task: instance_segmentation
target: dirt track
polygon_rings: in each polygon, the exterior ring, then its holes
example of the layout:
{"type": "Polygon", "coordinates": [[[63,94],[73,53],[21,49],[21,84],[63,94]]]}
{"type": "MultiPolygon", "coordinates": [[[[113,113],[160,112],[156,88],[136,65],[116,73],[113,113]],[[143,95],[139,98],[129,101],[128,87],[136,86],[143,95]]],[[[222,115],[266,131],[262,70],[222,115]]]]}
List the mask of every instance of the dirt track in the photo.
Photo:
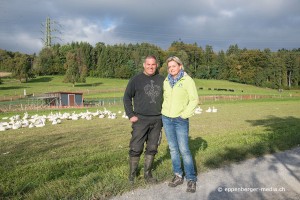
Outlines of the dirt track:
{"type": "Polygon", "coordinates": [[[167,186],[167,182],[151,186],[144,189],[138,189],[113,198],[115,200],[123,200],[127,199],[134,200],[203,200],[216,200],[249,199],[258,199],[271,200],[300,199],[300,147],[294,149],[258,158],[247,160],[238,164],[234,164],[229,166],[214,170],[198,175],[197,191],[194,194],[186,193],[186,183],[175,188],[171,188],[167,186]]]}

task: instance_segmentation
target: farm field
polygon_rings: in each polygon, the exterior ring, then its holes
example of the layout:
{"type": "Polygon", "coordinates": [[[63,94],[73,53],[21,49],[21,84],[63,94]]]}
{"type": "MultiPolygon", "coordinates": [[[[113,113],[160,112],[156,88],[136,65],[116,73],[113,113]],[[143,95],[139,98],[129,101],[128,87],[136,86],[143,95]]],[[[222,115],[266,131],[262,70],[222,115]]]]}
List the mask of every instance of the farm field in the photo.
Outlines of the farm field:
{"type": "Polygon", "coordinates": [[[110,98],[122,96],[128,81],[129,80],[115,79],[87,78],[87,83],[77,83],[74,88],[71,83],[63,83],[63,76],[42,76],[31,80],[26,83],[21,83],[17,80],[13,79],[2,79],[4,83],[0,85],[0,100],[5,98],[8,99],[16,96],[23,97],[25,89],[27,95],[33,94],[36,95],[40,95],[44,93],[51,92],[65,91],[72,92],[83,92],[86,99],[87,98],[105,98],[110,97],[110,98]]]}
{"type": "MultiPolygon", "coordinates": [[[[84,98],[89,99],[118,98],[122,97],[128,81],[124,79],[109,79],[88,77],[86,83],[76,83],[74,88],[71,83],[63,83],[63,76],[42,76],[31,80],[26,83],[21,83],[17,80],[8,78],[2,78],[3,84],[0,84],[0,101],[7,100],[18,97],[24,97],[24,89],[27,95],[33,94],[37,96],[49,92],[56,92],[60,91],[75,92],[83,92],[84,98]]],[[[200,96],[211,95],[263,95],[286,96],[296,95],[300,97],[300,90],[285,90],[282,92],[278,92],[278,90],[263,88],[221,80],[209,80],[195,79],[195,80],[200,96]],[[219,90],[216,89],[234,90],[234,92],[219,90]]]]}
{"type": "MultiPolygon", "coordinates": [[[[128,149],[131,127],[129,121],[121,117],[121,114],[117,114],[117,119],[97,118],[90,120],[63,120],[61,124],[53,125],[48,121],[45,127],[29,129],[25,128],[0,132],[0,197],[6,199],[106,199],[131,189],[127,181],[128,171],[128,149]]],[[[261,99],[248,101],[220,102],[216,104],[208,103],[199,106],[205,111],[209,106],[214,106],[218,109],[218,113],[205,113],[194,115],[190,120],[190,147],[196,162],[197,172],[199,173],[234,162],[238,162],[249,158],[284,150],[300,145],[300,115],[299,98],[290,98],[286,99],[261,99]]],[[[166,139],[163,133],[162,142],[155,160],[155,166],[153,174],[162,182],[172,177],[171,162],[166,139]]],[[[73,110],[74,109],[39,111],[28,111],[29,115],[44,115],[59,112],[86,112],[86,108],[73,110]]],[[[143,158],[140,162],[140,172],[137,182],[134,187],[146,187],[143,178],[143,158]]],[[[19,114],[23,116],[23,112],[11,112],[9,113],[0,113],[0,122],[3,117],[19,114]]],[[[122,105],[105,107],[114,112],[123,111],[122,105]]],[[[98,109],[105,109],[102,107],[97,108],[89,108],[89,112],[94,112],[98,109]]]]}

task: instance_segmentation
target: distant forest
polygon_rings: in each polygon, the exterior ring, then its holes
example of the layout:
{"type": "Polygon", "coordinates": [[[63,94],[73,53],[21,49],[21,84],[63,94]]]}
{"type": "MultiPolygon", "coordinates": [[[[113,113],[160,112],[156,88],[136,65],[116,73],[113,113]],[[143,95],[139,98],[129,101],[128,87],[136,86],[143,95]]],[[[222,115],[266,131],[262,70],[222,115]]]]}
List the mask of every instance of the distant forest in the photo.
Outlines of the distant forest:
{"type": "Polygon", "coordinates": [[[181,41],[174,41],[166,51],[157,46],[148,43],[134,44],[122,44],[110,45],[100,42],[93,46],[86,42],[75,42],[63,45],[58,44],[42,49],[38,55],[29,55],[16,52],[11,52],[0,49],[0,71],[11,72],[13,77],[23,82],[40,75],[64,75],[64,81],[74,83],[85,82],[87,76],[106,78],[117,78],[128,79],[142,70],[142,62],[146,55],[155,55],[159,61],[159,70],[162,75],[167,75],[165,59],[170,56],[178,56],[183,62],[187,73],[194,78],[205,79],[219,79],[226,80],[263,87],[278,89],[294,89],[299,88],[300,80],[300,48],[291,50],[283,49],[273,52],[269,49],[260,50],[256,49],[241,49],[236,45],[230,45],[226,51],[215,52],[212,46],[207,45],[204,49],[196,44],[186,44],[181,41]]]}

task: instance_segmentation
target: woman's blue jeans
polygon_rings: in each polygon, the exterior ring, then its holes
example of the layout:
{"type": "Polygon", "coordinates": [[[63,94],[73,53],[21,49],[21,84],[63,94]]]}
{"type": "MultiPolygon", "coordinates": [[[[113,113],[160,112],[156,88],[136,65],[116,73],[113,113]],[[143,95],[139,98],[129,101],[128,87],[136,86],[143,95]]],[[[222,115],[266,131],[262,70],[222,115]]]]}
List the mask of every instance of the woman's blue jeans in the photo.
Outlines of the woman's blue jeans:
{"type": "Polygon", "coordinates": [[[173,171],[175,175],[178,175],[183,176],[183,171],[181,166],[181,162],[180,155],[181,155],[183,162],[183,164],[185,175],[186,180],[190,180],[197,181],[197,177],[195,171],[193,159],[189,148],[188,133],[189,135],[189,120],[187,119],[183,119],[180,117],[175,118],[171,118],[164,116],[162,116],[163,125],[166,135],[170,151],[172,162],[173,171]]]}

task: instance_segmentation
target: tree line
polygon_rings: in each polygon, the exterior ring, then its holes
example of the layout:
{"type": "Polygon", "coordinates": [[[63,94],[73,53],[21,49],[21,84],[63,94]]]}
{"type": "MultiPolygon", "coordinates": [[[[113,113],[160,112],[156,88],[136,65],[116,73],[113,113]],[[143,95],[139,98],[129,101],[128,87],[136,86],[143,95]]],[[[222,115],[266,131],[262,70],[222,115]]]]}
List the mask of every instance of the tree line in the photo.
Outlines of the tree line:
{"type": "Polygon", "coordinates": [[[213,79],[226,80],[263,87],[267,87],[277,89],[284,89],[299,88],[300,80],[300,48],[291,50],[283,49],[273,52],[269,49],[260,50],[254,49],[239,48],[237,44],[230,45],[228,49],[215,52],[212,46],[208,45],[203,48],[195,43],[193,44],[187,44],[181,41],[174,41],[167,50],[148,43],[134,44],[122,44],[108,45],[102,42],[97,43],[94,47],[86,42],[74,42],[62,45],[56,44],[51,47],[44,48],[37,54],[29,55],[16,52],[11,52],[0,49],[0,71],[12,72],[13,77],[25,82],[36,76],[45,75],[64,75],[64,81],[72,83],[85,82],[87,76],[106,78],[118,78],[127,79],[131,77],[142,70],[142,62],[146,55],[155,55],[158,59],[160,68],[159,69],[160,73],[165,76],[167,73],[165,60],[170,56],[177,56],[183,61],[186,72],[194,78],[205,79],[213,79]]]}

